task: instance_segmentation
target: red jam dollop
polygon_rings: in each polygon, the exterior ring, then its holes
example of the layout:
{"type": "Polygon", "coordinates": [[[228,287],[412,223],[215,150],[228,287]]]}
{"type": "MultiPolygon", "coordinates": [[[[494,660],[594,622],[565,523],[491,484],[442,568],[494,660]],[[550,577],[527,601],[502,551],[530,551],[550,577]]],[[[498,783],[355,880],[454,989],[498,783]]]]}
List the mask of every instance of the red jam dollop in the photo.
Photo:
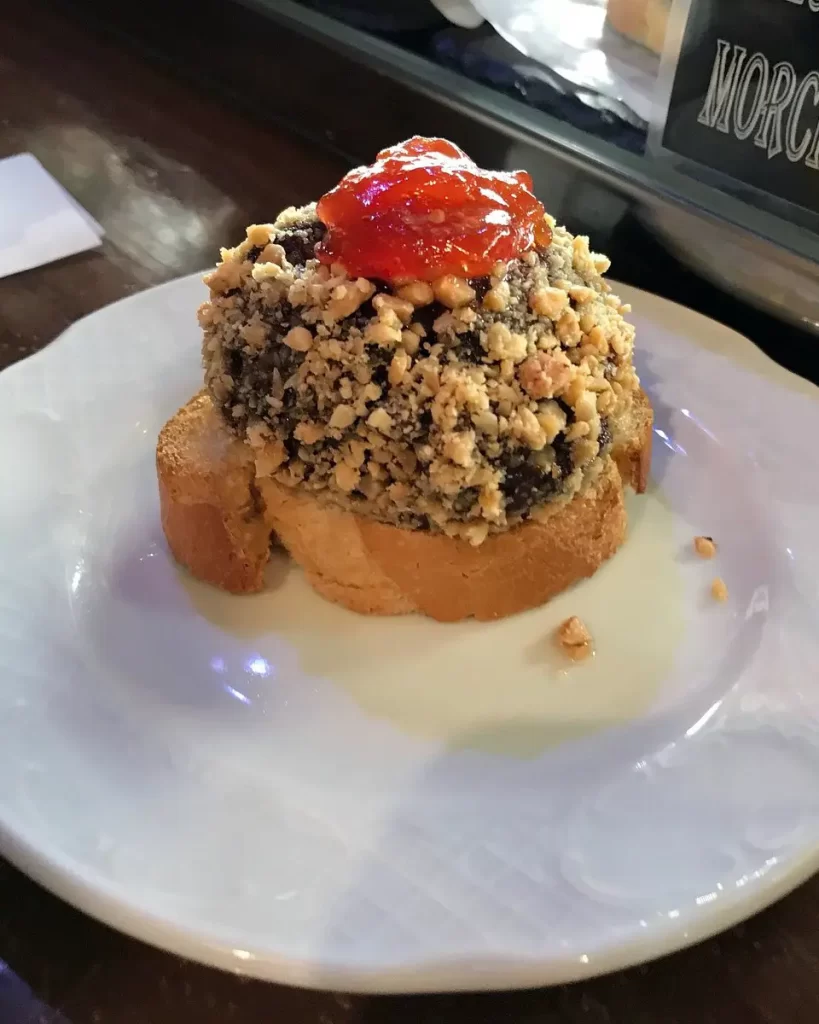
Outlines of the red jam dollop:
{"type": "Polygon", "coordinates": [[[448,273],[467,278],[488,275],[497,261],[507,262],[536,246],[545,249],[552,239],[542,205],[534,195],[531,176],[525,171],[497,172],[481,169],[457,146],[443,139],[416,137],[379,152],[375,164],[351,170],[317,205],[318,216],[328,229],[315,251],[322,264],[340,263],[349,275],[399,282],[413,279],[432,280],[448,273]]]}

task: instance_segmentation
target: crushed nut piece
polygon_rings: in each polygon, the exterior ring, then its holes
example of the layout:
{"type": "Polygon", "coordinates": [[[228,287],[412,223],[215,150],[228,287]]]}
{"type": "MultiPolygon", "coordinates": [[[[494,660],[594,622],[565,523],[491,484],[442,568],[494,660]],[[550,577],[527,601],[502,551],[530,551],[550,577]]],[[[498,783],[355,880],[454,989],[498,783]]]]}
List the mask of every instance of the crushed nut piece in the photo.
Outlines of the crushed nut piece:
{"type": "Polygon", "coordinates": [[[415,355],[418,350],[420,344],[420,340],[417,334],[411,330],[404,330],[401,334],[401,342],[406,352],[411,356],[415,355]]]}
{"type": "MultiPolygon", "coordinates": [[[[393,311],[400,321],[405,324],[409,322],[414,309],[414,305],[411,301],[391,295],[383,294],[378,294],[372,301],[373,306],[380,314],[389,310],[393,311]]],[[[382,316],[382,319],[386,320],[387,316],[382,316]]]]}
{"type": "Polygon", "coordinates": [[[298,352],[307,352],[313,344],[313,338],[309,330],[300,326],[292,328],[282,339],[285,345],[298,352]]]}
{"type": "Polygon", "coordinates": [[[568,309],[562,315],[556,326],[555,333],[563,345],[570,347],[577,345],[581,339],[581,333],[578,316],[572,309],[568,309]]]}
{"type": "Polygon", "coordinates": [[[518,334],[513,334],[505,324],[496,321],[490,327],[487,333],[488,349],[490,358],[499,361],[508,359],[515,363],[522,361],[527,355],[527,344],[525,336],[518,334]]]}
{"type": "Polygon", "coordinates": [[[204,277],[204,281],[214,295],[226,292],[238,287],[242,279],[242,269],[241,264],[234,262],[225,262],[204,277]]]}
{"type": "Polygon", "coordinates": [[[486,521],[482,523],[478,523],[466,528],[464,535],[471,545],[475,547],[480,546],[488,535],[489,525],[486,521]]]}
{"type": "Polygon", "coordinates": [[[592,638],[589,631],[581,619],[576,616],[572,616],[563,622],[556,631],[556,639],[563,652],[573,660],[579,661],[584,659],[592,653],[592,638]]]}
{"type": "Polygon", "coordinates": [[[392,347],[401,341],[402,333],[399,325],[395,327],[391,326],[385,321],[378,320],[369,322],[366,328],[364,334],[365,341],[384,347],[392,347]]]}
{"type": "Polygon", "coordinates": [[[551,287],[533,289],[529,296],[529,304],[532,310],[539,315],[545,316],[553,320],[559,320],[569,302],[569,295],[562,289],[551,287]]]}
{"type": "Polygon", "coordinates": [[[435,295],[432,287],[428,282],[420,281],[411,281],[399,287],[396,292],[397,296],[401,299],[409,302],[415,307],[422,307],[430,304],[434,301],[435,295]]]}
{"type": "Polygon", "coordinates": [[[438,301],[452,309],[466,304],[474,300],[476,296],[474,289],[469,285],[467,281],[454,275],[449,274],[436,279],[433,283],[433,290],[438,301]]]}
{"type": "Polygon", "coordinates": [[[556,356],[552,356],[544,352],[538,352],[535,356],[528,359],[523,363],[519,375],[522,387],[534,399],[550,399],[568,383],[571,373],[571,367],[567,361],[556,356]]]}
{"type": "Polygon", "coordinates": [[[369,416],[367,420],[368,425],[381,432],[388,433],[392,427],[393,423],[391,416],[382,408],[376,408],[369,416]]]}
{"type": "Polygon", "coordinates": [[[283,269],[276,262],[257,262],[252,269],[252,276],[255,281],[261,283],[267,281],[275,280],[285,276],[283,269]]]}
{"type": "Polygon", "coordinates": [[[306,420],[296,425],[294,432],[294,437],[298,440],[306,444],[313,444],[323,439],[325,435],[325,431],[322,425],[312,421],[306,420]]]}
{"type": "Polygon", "coordinates": [[[720,602],[726,602],[729,596],[727,586],[723,579],[718,577],[712,581],[711,588],[711,596],[720,602]]]}
{"type": "Polygon", "coordinates": [[[345,492],[350,492],[356,488],[360,480],[360,474],[358,470],[345,463],[339,463],[335,469],[335,480],[339,488],[345,492]]]}
{"type": "Polygon", "coordinates": [[[273,263],[281,267],[285,257],[285,251],[280,245],[271,243],[266,245],[259,257],[257,262],[262,263],[273,263]]]}
{"type": "Polygon", "coordinates": [[[255,461],[256,473],[258,477],[262,477],[271,476],[287,461],[288,455],[287,451],[282,443],[278,441],[274,441],[261,450],[256,456],[255,461]]]}
{"type": "Polygon", "coordinates": [[[485,295],[482,301],[483,308],[495,312],[500,312],[505,311],[509,303],[510,293],[507,282],[500,282],[498,285],[490,289],[485,295]]]}
{"type": "Polygon", "coordinates": [[[388,382],[394,387],[400,385],[411,363],[411,359],[408,353],[403,350],[398,350],[393,357],[388,372],[388,382]]]}
{"type": "Polygon", "coordinates": [[[594,392],[590,391],[585,391],[580,396],[575,407],[575,415],[577,420],[587,422],[593,420],[597,413],[596,396],[594,392]]]}
{"type": "Polygon", "coordinates": [[[243,339],[250,348],[260,350],[264,347],[267,339],[267,331],[263,323],[259,321],[252,321],[241,329],[241,334],[243,339]]]}
{"type": "Polygon", "coordinates": [[[327,304],[323,318],[326,324],[331,324],[353,314],[367,299],[371,298],[375,291],[375,285],[363,277],[353,281],[347,281],[343,284],[337,285],[332,291],[330,300],[327,304]]]}
{"type": "Polygon", "coordinates": [[[716,553],[716,545],[712,538],[707,536],[697,536],[694,540],[694,548],[697,555],[704,559],[712,559],[716,553]]]}
{"type": "Polygon", "coordinates": [[[453,462],[463,467],[467,467],[471,465],[475,436],[474,432],[455,432],[447,436],[444,445],[444,455],[453,462]]]}
{"type": "Polygon", "coordinates": [[[272,225],[261,225],[255,224],[249,226],[246,233],[248,241],[254,246],[264,246],[268,243],[270,238],[272,225]]]}
{"type": "Polygon", "coordinates": [[[330,418],[329,424],[331,428],[341,429],[345,429],[351,426],[357,418],[354,410],[351,406],[343,404],[339,404],[334,410],[330,418]]]}

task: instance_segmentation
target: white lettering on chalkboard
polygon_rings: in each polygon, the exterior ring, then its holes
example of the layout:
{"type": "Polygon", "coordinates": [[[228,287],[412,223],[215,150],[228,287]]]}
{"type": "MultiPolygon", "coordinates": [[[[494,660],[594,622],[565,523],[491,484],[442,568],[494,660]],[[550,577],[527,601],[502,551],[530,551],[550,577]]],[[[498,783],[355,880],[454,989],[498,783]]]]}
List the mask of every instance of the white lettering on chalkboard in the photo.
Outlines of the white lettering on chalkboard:
{"type": "MultiPolygon", "coordinates": [[[[819,126],[816,121],[819,104],[819,72],[811,71],[800,80],[794,66],[786,61],[778,63],[771,69],[769,58],[757,51],[749,60],[746,48],[719,38],[708,91],[696,121],[708,128],[733,135],[742,142],[756,132],[753,145],[766,149],[769,160],[784,151],[791,162],[804,162],[808,168],[819,170],[819,126]]],[[[811,10],[819,10],[819,0],[808,0],[811,10]]]]}
{"type": "Polygon", "coordinates": [[[755,53],[745,67],[739,80],[734,118],[736,136],[741,140],[745,140],[753,133],[766,102],[770,72],[768,59],[759,53],[755,53]],[[748,102],[750,92],[753,96],[752,102],[748,102]],[[754,85],[754,76],[757,80],[754,85]]]}
{"type": "Polygon", "coordinates": [[[819,97],[819,75],[815,71],[810,73],[804,78],[799,87],[789,116],[787,130],[787,157],[793,162],[799,162],[803,160],[810,147],[812,132],[805,128],[801,141],[797,143],[796,139],[803,108],[808,93],[812,88],[815,106],[819,97]]]}
{"type": "MultiPolygon", "coordinates": [[[[819,12],[819,0],[808,0],[808,4],[809,8],[812,12],[819,12]]],[[[788,0],[786,1],[800,6],[804,4],[804,0],[788,0]]]]}
{"type": "Polygon", "coordinates": [[[767,108],[754,141],[755,145],[767,150],[769,159],[781,153],[784,147],[783,136],[783,116],[785,110],[793,100],[797,85],[797,75],[793,65],[786,61],[775,64],[770,90],[767,108]]]}
{"type": "Polygon", "coordinates": [[[714,64],[708,90],[703,107],[698,116],[697,122],[726,133],[730,133],[729,116],[734,103],[738,78],[747,55],[745,48],[735,45],[730,66],[727,61],[733,47],[727,40],[719,39],[717,43],[717,54],[714,64]]]}

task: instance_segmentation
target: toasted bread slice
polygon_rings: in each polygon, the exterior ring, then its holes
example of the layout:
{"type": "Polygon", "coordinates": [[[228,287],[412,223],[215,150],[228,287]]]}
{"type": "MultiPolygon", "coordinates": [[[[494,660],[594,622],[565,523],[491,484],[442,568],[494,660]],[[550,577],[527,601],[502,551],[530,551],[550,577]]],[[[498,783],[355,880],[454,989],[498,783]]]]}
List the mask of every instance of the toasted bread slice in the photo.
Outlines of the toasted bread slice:
{"type": "Polygon", "coordinates": [[[199,578],[228,591],[238,593],[261,590],[270,546],[270,529],[263,516],[254,483],[255,465],[250,447],[231,436],[222,423],[208,395],[204,392],[197,395],[175,414],[160,433],[156,454],[162,527],[175,558],[199,578]]]}
{"type": "Polygon", "coordinates": [[[634,397],[628,414],[621,420],[613,437],[612,456],[617,464],[623,483],[639,494],[645,493],[647,485],[651,462],[654,416],[648,396],[641,389],[634,397]]]}
{"type": "Polygon", "coordinates": [[[497,619],[541,604],[573,583],[592,574],[623,543],[626,527],[623,480],[639,490],[644,489],[650,455],[651,407],[644,397],[636,407],[628,437],[615,442],[615,457],[607,460],[599,479],[572,500],[548,506],[540,518],[490,537],[479,547],[435,533],[406,530],[361,517],[319,499],[303,489],[286,487],[269,478],[254,479],[253,451],[246,444],[232,438],[208,395],[202,392],[176,413],[159,435],[157,457],[162,523],[172,554],[198,578],[236,593],[261,590],[271,537],[275,535],[305,572],[313,588],[325,597],[358,612],[383,615],[419,612],[441,621],[497,619]]]}

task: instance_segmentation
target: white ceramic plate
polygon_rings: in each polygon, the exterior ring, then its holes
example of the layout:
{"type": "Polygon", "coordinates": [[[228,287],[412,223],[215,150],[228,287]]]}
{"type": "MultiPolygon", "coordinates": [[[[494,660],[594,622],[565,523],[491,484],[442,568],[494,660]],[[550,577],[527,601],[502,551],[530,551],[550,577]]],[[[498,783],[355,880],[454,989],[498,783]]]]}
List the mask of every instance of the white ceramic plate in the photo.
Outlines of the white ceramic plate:
{"type": "Polygon", "coordinates": [[[153,464],[155,435],[163,422],[199,385],[198,332],[193,313],[204,288],[194,277],[130,298],[77,324],[46,350],[0,376],[0,836],[4,855],[63,897],[126,932],[215,965],[295,984],[387,991],[474,989],[558,983],[622,966],[678,948],[743,918],[805,879],[819,864],[819,546],[817,542],[819,391],[774,366],[741,337],[681,307],[623,288],[635,305],[643,380],[656,406],[657,440],[650,494],[631,501],[631,536],[621,553],[593,579],[546,607],[498,624],[441,625],[415,618],[367,620],[322,602],[286,564],[273,565],[269,592],[249,599],[220,595],[186,578],[169,560],[159,527],[153,464]],[[597,659],[568,671],[551,651],[550,631],[571,612],[588,620],[597,640],[597,659]],[[688,555],[697,533],[713,534],[721,548],[715,564],[688,555]],[[727,580],[731,600],[721,606],[708,597],[716,573],[727,580]]]}

